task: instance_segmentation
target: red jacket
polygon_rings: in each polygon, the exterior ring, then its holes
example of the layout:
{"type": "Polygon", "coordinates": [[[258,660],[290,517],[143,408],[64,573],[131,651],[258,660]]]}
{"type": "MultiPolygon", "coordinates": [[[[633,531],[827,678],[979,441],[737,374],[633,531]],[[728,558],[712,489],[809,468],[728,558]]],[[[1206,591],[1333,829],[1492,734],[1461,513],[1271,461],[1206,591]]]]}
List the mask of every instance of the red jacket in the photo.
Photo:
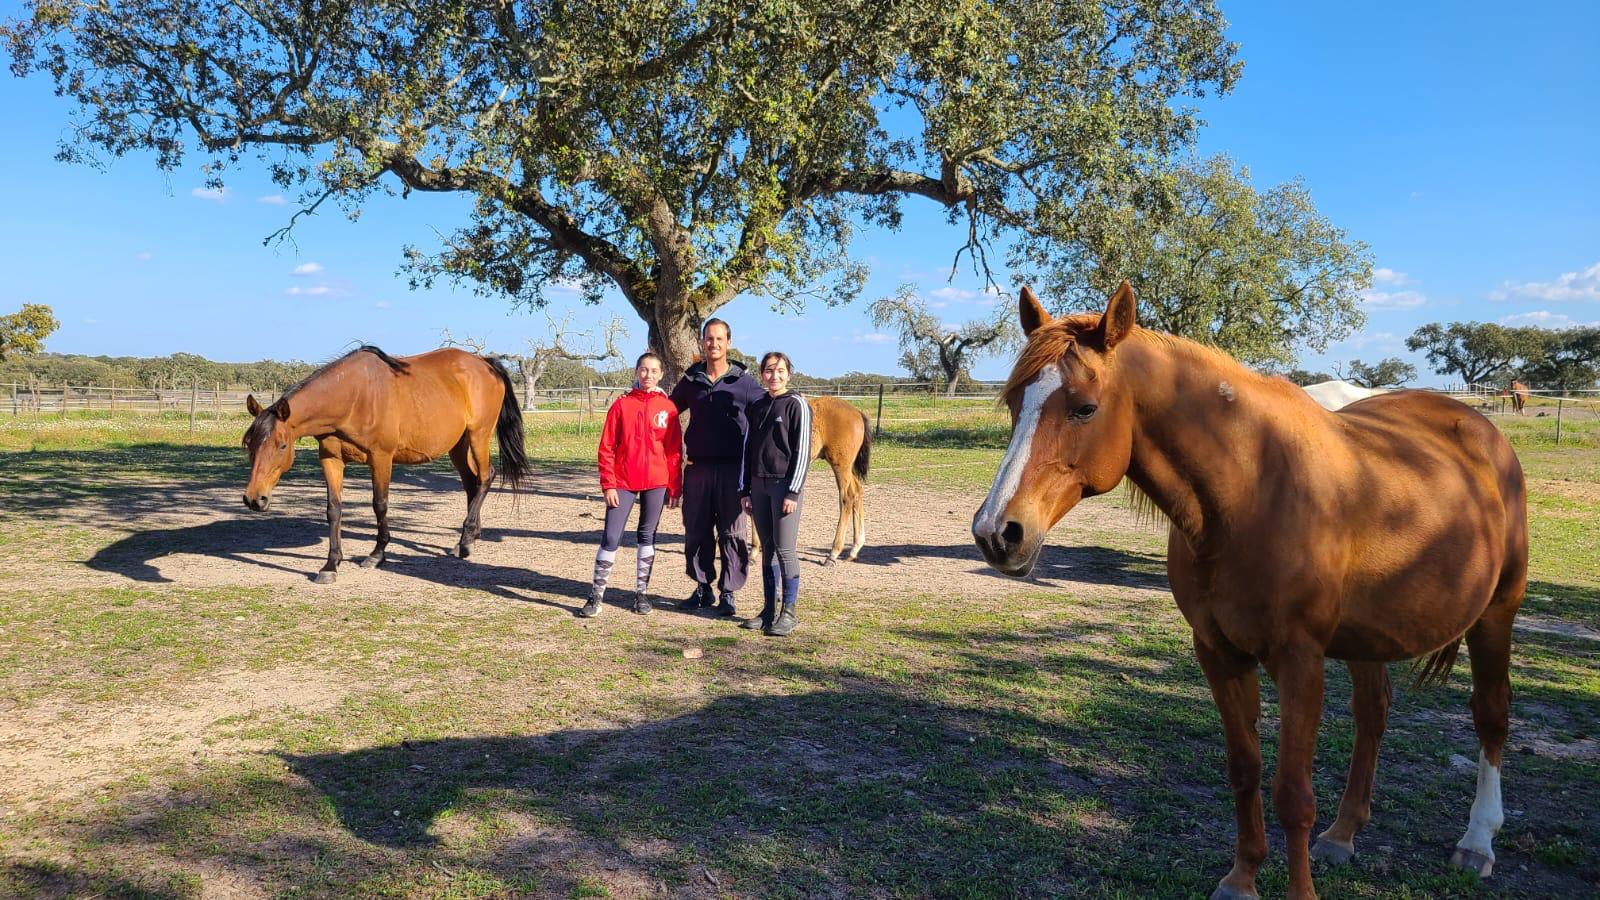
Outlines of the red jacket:
{"type": "Polygon", "coordinates": [[[602,490],[617,488],[636,492],[662,487],[667,487],[669,496],[676,499],[681,493],[681,452],[682,440],[678,411],[667,395],[659,390],[646,391],[636,387],[617,399],[608,410],[598,447],[598,463],[602,490]]]}

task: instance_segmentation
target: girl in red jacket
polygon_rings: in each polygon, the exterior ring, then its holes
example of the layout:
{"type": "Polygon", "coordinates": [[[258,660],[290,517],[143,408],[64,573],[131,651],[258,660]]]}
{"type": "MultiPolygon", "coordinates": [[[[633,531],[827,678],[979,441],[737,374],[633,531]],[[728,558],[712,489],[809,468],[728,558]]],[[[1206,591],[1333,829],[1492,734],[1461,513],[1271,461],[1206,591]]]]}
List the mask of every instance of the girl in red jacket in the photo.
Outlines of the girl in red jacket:
{"type": "Polygon", "coordinates": [[[641,508],[637,532],[637,564],[633,613],[647,614],[653,609],[647,591],[655,551],[654,537],[664,505],[676,509],[681,492],[681,435],[678,410],[658,385],[663,373],[662,360],[649,350],[639,357],[635,368],[636,382],[632,389],[617,399],[608,411],[598,446],[599,476],[607,508],[604,533],[595,561],[592,587],[587,603],[577,614],[582,617],[597,616],[629,514],[636,501],[641,508]]]}

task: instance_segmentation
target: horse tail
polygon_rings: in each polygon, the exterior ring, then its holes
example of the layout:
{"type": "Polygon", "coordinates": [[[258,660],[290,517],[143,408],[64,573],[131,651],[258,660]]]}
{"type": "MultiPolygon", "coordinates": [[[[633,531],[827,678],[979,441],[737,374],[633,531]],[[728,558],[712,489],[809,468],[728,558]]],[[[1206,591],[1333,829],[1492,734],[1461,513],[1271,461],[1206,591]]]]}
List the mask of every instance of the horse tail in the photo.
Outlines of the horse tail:
{"type": "Polygon", "coordinates": [[[1462,638],[1459,636],[1448,644],[1426,657],[1414,660],[1410,668],[1410,672],[1413,679],[1412,690],[1418,690],[1431,686],[1441,686],[1446,683],[1456,661],[1462,638]]]}
{"type": "Polygon", "coordinates": [[[853,469],[859,480],[866,481],[870,465],[872,430],[866,414],[857,410],[861,417],[863,428],[862,440],[853,463],[853,469]]]}
{"type": "Polygon", "coordinates": [[[496,475],[515,492],[519,492],[524,478],[528,473],[528,464],[524,443],[524,428],[520,405],[516,396],[510,375],[499,358],[485,358],[504,385],[504,395],[498,418],[496,432],[500,450],[500,460],[496,475]]]}

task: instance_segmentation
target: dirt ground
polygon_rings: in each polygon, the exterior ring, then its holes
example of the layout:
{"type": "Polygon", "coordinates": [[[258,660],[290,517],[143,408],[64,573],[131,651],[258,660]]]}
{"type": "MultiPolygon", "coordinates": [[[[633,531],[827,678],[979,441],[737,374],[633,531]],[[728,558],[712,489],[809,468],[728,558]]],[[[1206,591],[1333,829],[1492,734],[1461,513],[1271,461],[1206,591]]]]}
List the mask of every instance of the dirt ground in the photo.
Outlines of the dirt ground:
{"type": "MultiPolygon", "coordinates": [[[[41,591],[58,592],[153,583],[193,588],[293,588],[335,604],[354,597],[387,598],[465,612],[489,600],[525,602],[530,616],[567,618],[583,603],[604,510],[591,472],[540,474],[519,498],[497,490],[484,505],[484,534],[467,561],[450,558],[465,509],[458,481],[436,472],[399,471],[390,496],[391,543],[386,563],[372,570],[359,567],[375,535],[367,485],[353,478],[345,487],[344,564],[332,586],[310,582],[326,556],[321,480],[303,478],[278,486],[267,514],[246,511],[237,488],[154,485],[138,499],[91,500],[60,509],[54,516],[96,536],[80,544],[97,548],[86,559],[6,558],[7,569],[41,591]]],[[[806,597],[850,594],[884,598],[936,594],[976,603],[1004,603],[1009,594],[1070,584],[1073,590],[1166,591],[1164,577],[1125,564],[1140,557],[1100,549],[1111,533],[1159,543],[1160,533],[1111,501],[1085,503],[1057,529],[1033,578],[1018,581],[998,576],[983,563],[967,531],[980,497],[887,483],[867,486],[867,544],[858,561],[823,566],[836,524],[837,496],[830,471],[819,465],[808,483],[800,544],[806,597]],[[1095,546],[1102,552],[1074,552],[1073,545],[1095,546]]],[[[268,750],[247,740],[216,740],[208,736],[215,724],[247,715],[325,710],[368,685],[332,678],[329,673],[291,665],[266,672],[230,672],[129,702],[19,704],[0,699],[0,808],[24,811],[44,802],[84,795],[127,774],[210,756],[268,750]]],[[[660,603],[687,595],[680,515],[669,509],[663,517],[652,589],[660,603]]],[[[622,608],[632,590],[612,588],[607,625],[694,636],[728,624],[667,613],[638,618],[622,608]]],[[[750,615],[760,607],[758,581],[740,592],[741,610],[750,615]]],[[[633,536],[626,536],[617,569],[631,585],[633,536]]]]}

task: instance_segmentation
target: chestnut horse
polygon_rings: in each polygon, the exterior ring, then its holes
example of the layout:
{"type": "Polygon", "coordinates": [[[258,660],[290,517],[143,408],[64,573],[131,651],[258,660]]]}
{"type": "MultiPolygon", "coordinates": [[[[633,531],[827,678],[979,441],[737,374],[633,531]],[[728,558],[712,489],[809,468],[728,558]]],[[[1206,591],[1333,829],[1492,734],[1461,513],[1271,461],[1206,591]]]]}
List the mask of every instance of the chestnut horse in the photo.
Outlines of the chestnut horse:
{"type": "Polygon", "coordinates": [[[1508,391],[1514,411],[1518,415],[1524,415],[1524,407],[1529,396],[1530,391],[1528,386],[1518,380],[1513,380],[1508,391]]]}
{"type": "Polygon", "coordinates": [[[255,419],[242,440],[250,455],[251,473],[243,500],[251,510],[266,511],[273,487],[292,464],[296,439],[314,436],[327,486],[327,518],[330,529],[328,559],[314,580],[320,584],[332,583],[343,557],[340,538],[341,496],[345,463],[363,463],[370,466],[377,531],[376,547],[360,564],[368,568],[382,563],[390,535],[387,523],[388,494],[393,464],[424,463],[448,452],[462,479],[469,506],[456,553],[465,559],[480,531],[480,508],[496,474],[515,490],[527,471],[521,415],[508,373],[499,362],[450,348],[398,359],[373,346],[363,346],[310,375],[266,408],[250,395],[245,404],[255,419]],[[491,432],[497,433],[501,452],[498,474],[491,466],[489,444],[491,432]]]}
{"type": "Polygon", "coordinates": [[[1050,319],[1030,290],[1022,291],[1020,317],[1027,342],[1003,394],[1013,420],[1011,440],[991,491],[973,520],[973,537],[991,566],[1017,577],[1032,570],[1049,529],[1081,499],[1109,491],[1125,477],[1169,519],[1168,575],[1222,720],[1237,826],[1234,862],[1212,897],[1255,897],[1256,875],[1268,852],[1262,807],[1258,664],[1278,686],[1281,720],[1273,799],[1286,838],[1290,896],[1314,897],[1310,856],[1344,862],[1353,855],[1355,833],[1368,822],[1378,747],[1391,699],[1386,662],[1421,658],[1420,680],[1445,680],[1464,636],[1470,650],[1473,719],[1480,746],[1475,801],[1451,862],[1487,877],[1493,867],[1492,839],[1503,821],[1499,779],[1510,695],[1508,671],[1512,621],[1524,594],[1527,569],[1526,499],[1521,465],[1503,435],[1478,412],[1438,394],[1404,390],[1365,400],[1337,413],[1325,411],[1289,381],[1257,375],[1216,350],[1136,327],[1134,294],[1125,281],[1102,314],[1050,319]],[[1355,738],[1346,788],[1336,818],[1309,849],[1316,813],[1311,776],[1328,658],[1344,661],[1351,674],[1355,738]]]}
{"type": "Polygon", "coordinates": [[[871,431],[865,414],[847,401],[835,397],[819,396],[806,398],[812,413],[812,447],[818,457],[828,462],[834,473],[839,493],[839,516],[831,552],[822,565],[830,565],[842,555],[848,538],[850,545],[847,559],[854,561],[865,543],[864,484],[870,465],[871,431]]]}

